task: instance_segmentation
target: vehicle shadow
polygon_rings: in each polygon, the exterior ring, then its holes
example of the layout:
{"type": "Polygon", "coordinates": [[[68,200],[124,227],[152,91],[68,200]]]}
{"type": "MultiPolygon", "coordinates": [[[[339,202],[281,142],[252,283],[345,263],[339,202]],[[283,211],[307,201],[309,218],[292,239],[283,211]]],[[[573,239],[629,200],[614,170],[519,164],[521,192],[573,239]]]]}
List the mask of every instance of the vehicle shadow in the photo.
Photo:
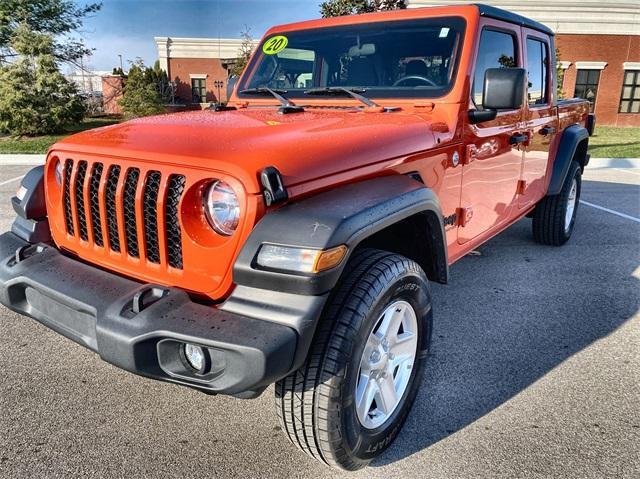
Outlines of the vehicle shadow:
{"type": "MultiPolygon", "coordinates": [[[[452,266],[450,285],[433,285],[433,299],[435,315],[433,342],[421,388],[406,424],[396,441],[372,466],[379,467],[401,460],[433,445],[480,419],[525,389],[567,359],[612,332],[633,316],[640,308],[638,281],[632,274],[640,263],[640,225],[582,205],[573,239],[562,248],[540,246],[531,239],[531,220],[525,218],[479,249],[479,254],[469,255],[452,266]]],[[[640,190],[637,186],[584,181],[583,190],[617,193],[622,189],[640,199],[640,190]]]]}

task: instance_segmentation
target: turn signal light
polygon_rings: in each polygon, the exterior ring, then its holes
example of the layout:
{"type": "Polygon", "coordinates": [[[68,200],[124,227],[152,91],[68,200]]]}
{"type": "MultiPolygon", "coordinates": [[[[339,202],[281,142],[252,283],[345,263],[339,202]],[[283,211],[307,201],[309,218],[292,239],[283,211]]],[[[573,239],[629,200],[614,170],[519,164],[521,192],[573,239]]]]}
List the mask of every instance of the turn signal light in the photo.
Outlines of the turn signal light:
{"type": "Polygon", "coordinates": [[[288,271],[306,273],[318,273],[332,268],[338,265],[346,255],[347,247],[343,245],[327,250],[319,250],[267,244],[263,244],[257,258],[257,263],[263,267],[288,271]]]}

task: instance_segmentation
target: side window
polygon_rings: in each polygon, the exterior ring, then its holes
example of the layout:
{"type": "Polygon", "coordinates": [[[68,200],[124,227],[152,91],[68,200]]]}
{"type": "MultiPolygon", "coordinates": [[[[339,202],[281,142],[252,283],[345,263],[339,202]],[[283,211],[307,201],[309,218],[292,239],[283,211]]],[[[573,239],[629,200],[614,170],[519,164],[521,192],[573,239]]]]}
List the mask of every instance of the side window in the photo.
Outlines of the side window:
{"type": "Polygon", "coordinates": [[[541,41],[529,38],[527,41],[527,61],[528,83],[528,97],[529,105],[540,105],[548,103],[547,99],[549,90],[548,85],[548,49],[546,43],[541,41]]]}
{"type": "Polygon", "coordinates": [[[472,91],[474,104],[479,108],[482,108],[482,97],[485,73],[488,68],[512,68],[517,66],[517,45],[515,36],[511,34],[500,31],[486,29],[482,32],[479,46],[473,85],[472,91]]]}
{"type": "Polygon", "coordinates": [[[594,111],[600,75],[600,70],[586,70],[577,70],[576,84],[574,96],[588,100],[590,105],[590,111],[594,111]]]}

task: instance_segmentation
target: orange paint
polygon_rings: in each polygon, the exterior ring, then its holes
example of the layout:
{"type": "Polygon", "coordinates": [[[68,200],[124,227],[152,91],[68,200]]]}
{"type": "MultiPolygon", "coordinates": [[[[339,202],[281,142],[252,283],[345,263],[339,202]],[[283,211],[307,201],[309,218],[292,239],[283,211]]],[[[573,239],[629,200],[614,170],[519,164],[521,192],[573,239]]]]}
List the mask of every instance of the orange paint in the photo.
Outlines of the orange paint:
{"type": "MultiPolygon", "coordinates": [[[[466,226],[446,228],[450,264],[526,214],[545,193],[550,179],[551,165],[547,154],[556,150],[559,134],[546,143],[531,141],[527,151],[510,146],[507,139],[516,130],[536,131],[552,122],[559,131],[571,123],[584,122],[583,113],[575,107],[561,108],[553,107],[540,111],[523,110],[499,114],[495,121],[471,126],[467,120],[479,27],[504,23],[480,17],[476,6],[400,10],[392,12],[316,20],[271,28],[265,37],[292,31],[331,26],[446,16],[460,17],[467,22],[456,75],[448,94],[434,99],[374,98],[379,105],[400,107],[399,112],[383,112],[379,109],[308,109],[303,113],[283,115],[277,113],[277,102],[268,96],[247,100],[232,96],[229,104],[240,107],[235,111],[196,111],[146,118],[76,134],[55,144],[48,154],[45,186],[50,224],[54,241],[61,248],[101,267],[148,282],[174,286],[214,299],[224,298],[233,288],[231,269],[237,254],[256,223],[265,212],[258,175],[265,166],[274,166],[282,173],[291,201],[343,184],[377,176],[418,172],[427,186],[439,196],[444,217],[468,210],[466,226]],[[130,168],[140,169],[135,210],[138,238],[144,238],[142,189],[149,172],[160,172],[158,211],[165,211],[167,183],[171,175],[185,175],[186,181],[177,217],[182,233],[183,269],[169,266],[166,234],[158,235],[159,263],[151,262],[142,239],[138,258],[128,255],[125,238],[124,173],[130,168]],[[105,172],[114,164],[123,169],[115,194],[120,252],[112,251],[107,244],[106,176],[104,172],[98,189],[100,224],[106,244],[98,246],[91,226],[86,241],[78,237],[78,204],[73,194],[70,204],[76,235],[67,234],[62,192],[57,184],[54,170],[56,160],[75,160],[70,183],[75,184],[79,161],[86,161],[89,169],[101,162],[105,172]],[[221,179],[232,186],[239,198],[242,215],[237,231],[229,238],[216,234],[207,223],[202,206],[202,191],[213,179],[221,179]],[[525,197],[518,200],[518,182],[526,181],[525,197]],[[454,153],[458,153],[460,162],[453,161],[454,153]],[[532,153],[530,167],[526,156],[532,153]]],[[[361,103],[351,98],[318,97],[305,99],[305,105],[361,107],[361,103]]],[[[85,216],[91,215],[88,174],[83,185],[85,216]]],[[[158,213],[158,231],[164,231],[171,220],[158,213]]],[[[506,23],[522,39],[522,28],[506,23]]]]}

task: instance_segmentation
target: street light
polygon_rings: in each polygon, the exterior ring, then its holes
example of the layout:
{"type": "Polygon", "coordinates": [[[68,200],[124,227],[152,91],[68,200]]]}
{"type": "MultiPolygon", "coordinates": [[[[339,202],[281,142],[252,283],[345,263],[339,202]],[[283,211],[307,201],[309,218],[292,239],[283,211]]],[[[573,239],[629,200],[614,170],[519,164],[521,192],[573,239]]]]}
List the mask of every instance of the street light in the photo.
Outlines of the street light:
{"type": "Polygon", "coordinates": [[[216,99],[217,97],[217,103],[220,104],[221,102],[221,90],[224,86],[224,81],[220,80],[215,80],[213,83],[215,88],[217,89],[217,94],[216,99]]]}

